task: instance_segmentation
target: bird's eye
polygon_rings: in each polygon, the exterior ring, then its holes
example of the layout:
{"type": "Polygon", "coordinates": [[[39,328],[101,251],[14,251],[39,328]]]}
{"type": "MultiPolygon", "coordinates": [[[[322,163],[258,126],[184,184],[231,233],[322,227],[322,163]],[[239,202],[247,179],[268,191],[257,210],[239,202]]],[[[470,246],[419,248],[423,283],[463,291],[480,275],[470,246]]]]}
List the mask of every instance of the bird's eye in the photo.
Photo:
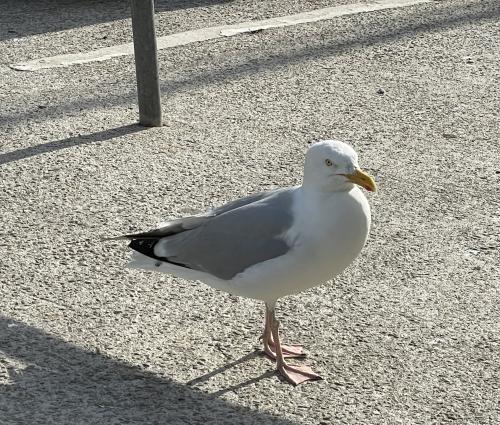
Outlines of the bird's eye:
{"type": "Polygon", "coordinates": [[[330,167],[331,166],[333,166],[333,162],[329,159],[325,159],[325,164],[330,167]]]}

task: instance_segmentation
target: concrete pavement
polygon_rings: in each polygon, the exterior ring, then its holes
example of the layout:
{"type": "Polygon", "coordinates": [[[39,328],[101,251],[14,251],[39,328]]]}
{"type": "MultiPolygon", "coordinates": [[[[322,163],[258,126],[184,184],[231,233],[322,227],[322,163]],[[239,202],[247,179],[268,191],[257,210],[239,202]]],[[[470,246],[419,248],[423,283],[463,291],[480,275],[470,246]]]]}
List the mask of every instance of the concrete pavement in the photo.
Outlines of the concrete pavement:
{"type": "MultiPolygon", "coordinates": [[[[0,5],[0,127],[0,209],[2,220],[0,247],[0,424],[183,424],[497,424],[500,418],[500,284],[498,232],[500,221],[498,126],[499,94],[499,4],[495,1],[444,1],[225,38],[164,50],[159,53],[165,127],[145,130],[136,125],[134,65],[131,57],[30,73],[11,70],[10,63],[130,42],[130,25],[122,2],[10,2],[0,5]],[[98,238],[151,227],[161,219],[188,214],[248,193],[299,182],[305,148],[314,139],[334,136],[354,144],[363,166],[376,176],[381,191],[370,197],[375,221],[369,243],[359,260],[336,281],[282,301],[278,307],[287,340],[301,342],[308,348],[310,362],[326,380],[294,388],[280,381],[268,360],[254,353],[261,325],[262,306],[250,300],[233,298],[196,283],[123,269],[128,254],[122,244],[102,244],[98,238]]],[[[333,1],[287,2],[158,2],[158,35],[215,25],[229,24],[346,3],[333,1]]]]}

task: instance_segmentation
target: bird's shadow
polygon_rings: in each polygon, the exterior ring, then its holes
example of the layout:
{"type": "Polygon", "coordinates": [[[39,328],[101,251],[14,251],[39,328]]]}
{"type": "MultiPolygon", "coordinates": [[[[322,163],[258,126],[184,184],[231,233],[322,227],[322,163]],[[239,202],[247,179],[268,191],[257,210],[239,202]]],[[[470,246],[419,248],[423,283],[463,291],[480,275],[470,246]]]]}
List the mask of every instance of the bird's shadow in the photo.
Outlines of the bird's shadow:
{"type": "Polygon", "coordinates": [[[4,316],[0,316],[0,417],[8,421],[3,423],[99,424],[118,423],[136,424],[153,423],[172,423],[263,424],[294,425],[291,421],[227,402],[217,397],[229,391],[233,391],[259,381],[274,374],[270,371],[241,383],[210,394],[193,387],[196,383],[201,383],[220,373],[255,357],[258,353],[251,353],[222,367],[191,381],[189,385],[182,384],[119,360],[111,358],[92,349],[79,347],[41,330],[4,316]]]}
{"type": "MultiPolygon", "coordinates": [[[[212,371],[187,382],[187,386],[194,386],[203,383],[220,374],[221,374],[234,367],[242,364],[258,357],[263,357],[264,355],[261,350],[256,350],[251,352],[212,371]]],[[[258,382],[264,379],[273,377],[277,372],[274,370],[269,370],[258,376],[217,391],[211,394],[214,396],[219,396],[228,392],[237,390],[258,382]]]]}

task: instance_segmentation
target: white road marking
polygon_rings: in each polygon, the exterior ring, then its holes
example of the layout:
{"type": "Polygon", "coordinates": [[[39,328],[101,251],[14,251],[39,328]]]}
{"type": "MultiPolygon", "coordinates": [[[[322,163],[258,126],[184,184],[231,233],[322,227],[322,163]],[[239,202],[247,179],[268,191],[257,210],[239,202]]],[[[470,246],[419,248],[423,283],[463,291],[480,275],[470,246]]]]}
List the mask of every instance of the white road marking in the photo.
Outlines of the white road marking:
{"type": "MultiPolygon", "coordinates": [[[[218,38],[234,36],[239,34],[274,28],[284,27],[333,19],[340,16],[356,14],[394,8],[398,8],[431,2],[434,0],[375,0],[366,2],[323,8],[307,12],[257,21],[253,21],[236,24],[211,27],[186,31],[157,38],[157,46],[159,50],[218,38]]],[[[21,71],[34,71],[48,68],[67,67],[73,65],[107,60],[116,57],[134,55],[133,43],[128,43],[81,53],[58,55],[15,64],[8,65],[13,69],[21,71]]]]}

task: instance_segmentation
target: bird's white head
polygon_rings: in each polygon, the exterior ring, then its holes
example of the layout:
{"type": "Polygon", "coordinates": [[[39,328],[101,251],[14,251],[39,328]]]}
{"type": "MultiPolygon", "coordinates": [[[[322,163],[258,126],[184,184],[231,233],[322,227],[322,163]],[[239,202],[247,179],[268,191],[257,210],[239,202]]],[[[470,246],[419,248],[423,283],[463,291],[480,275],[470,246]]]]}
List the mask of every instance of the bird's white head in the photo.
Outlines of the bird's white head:
{"type": "Polygon", "coordinates": [[[304,170],[304,187],[326,192],[349,191],[355,183],[369,191],[376,191],[376,185],[372,177],[361,170],[358,163],[358,157],[354,149],[345,143],[337,140],[325,140],[313,144],[309,149],[306,155],[304,170]]]}

